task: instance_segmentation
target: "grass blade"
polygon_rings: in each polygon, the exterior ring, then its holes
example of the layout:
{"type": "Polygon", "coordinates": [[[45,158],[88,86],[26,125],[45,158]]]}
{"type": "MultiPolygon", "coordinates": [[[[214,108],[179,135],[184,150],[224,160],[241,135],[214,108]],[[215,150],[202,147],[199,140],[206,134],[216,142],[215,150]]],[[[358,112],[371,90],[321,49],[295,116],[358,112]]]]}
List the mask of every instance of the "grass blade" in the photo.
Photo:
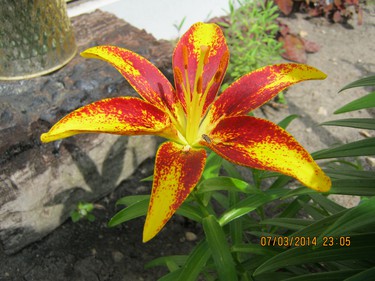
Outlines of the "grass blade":
{"type": "Polygon", "coordinates": [[[206,236],[207,242],[211,251],[212,255],[218,275],[220,280],[225,281],[229,280],[233,281],[238,280],[234,261],[228,244],[226,238],[225,234],[222,228],[214,216],[210,215],[202,219],[203,228],[206,236]]]}

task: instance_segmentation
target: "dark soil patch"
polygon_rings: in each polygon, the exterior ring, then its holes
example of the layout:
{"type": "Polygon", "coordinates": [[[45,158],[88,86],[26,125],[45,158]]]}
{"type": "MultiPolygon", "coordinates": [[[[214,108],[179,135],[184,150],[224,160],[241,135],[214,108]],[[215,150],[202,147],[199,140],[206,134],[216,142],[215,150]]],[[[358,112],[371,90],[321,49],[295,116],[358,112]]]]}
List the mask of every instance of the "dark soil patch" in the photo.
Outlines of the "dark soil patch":
{"type": "Polygon", "coordinates": [[[142,236],[144,217],[129,222],[114,228],[107,228],[108,220],[121,208],[116,208],[115,203],[117,199],[129,195],[150,193],[151,183],[139,181],[151,174],[154,160],[147,160],[139,168],[135,174],[121,184],[113,193],[96,203],[98,207],[93,211],[96,218],[95,222],[84,220],[74,223],[69,220],[45,238],[25,248],[16,254],[9,256],[0,251],[0,281],[18,281],[23,280],[27,281],[72,280],[102,281],[109,280],[114,281],[155,280],[166,273],[165,268],[144,269],[144,265],[155,258],[167,255],[186,254],[195,246],[195,242],[186,241],[184,232],[189,231],[198,234],[202,232],[199,226],[191,223],[176,215],[167,225],[156,238],[147,243],[142,243],[142,236]]]}

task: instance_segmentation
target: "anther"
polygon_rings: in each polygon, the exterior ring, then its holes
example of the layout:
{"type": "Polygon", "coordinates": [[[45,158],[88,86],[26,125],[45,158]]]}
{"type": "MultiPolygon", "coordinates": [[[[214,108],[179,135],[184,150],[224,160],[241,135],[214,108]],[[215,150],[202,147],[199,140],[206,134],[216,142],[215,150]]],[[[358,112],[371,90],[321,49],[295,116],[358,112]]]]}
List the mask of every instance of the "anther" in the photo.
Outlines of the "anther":
{"type": "Polygon", "coordinates": [[[176,82],[176,84],[180,84],[180,86],[183,82],[183,78],[181,70],[177,67],[174,67],[174,71],[176,82]]]}
{"type": "Polygon", "coordinates": [[[186,45],[183,45],[182,48],[182,52],[184,65],[185,71],[188,67],[188,50],[186,45]]]}
{"type": "Polygon", "coordinates": [[[197,91],[198,93],[202,93],[202,86],[203,80],[201,75],[198,79],[197,84],[197,91]]]}
{"type": "Polygon", "coordinates": [[[229,57],[229,53],[230,52],[226,51],[221,58],[220,61],[218,69],[214,77],[214,81],[218,83],[222,76],[222,75],[225,71],[225,68],[228,62],[229,57]]]}
{"type": "Polygon", "coordinates": [[[205,54],[204,55],[204,60],[203,62],[205,66],[208,62],[209,55],[210,49],[210,47],[209,46],[205,46],[203,45],[199,48],[201,49],[201,53],[205,54]]]}

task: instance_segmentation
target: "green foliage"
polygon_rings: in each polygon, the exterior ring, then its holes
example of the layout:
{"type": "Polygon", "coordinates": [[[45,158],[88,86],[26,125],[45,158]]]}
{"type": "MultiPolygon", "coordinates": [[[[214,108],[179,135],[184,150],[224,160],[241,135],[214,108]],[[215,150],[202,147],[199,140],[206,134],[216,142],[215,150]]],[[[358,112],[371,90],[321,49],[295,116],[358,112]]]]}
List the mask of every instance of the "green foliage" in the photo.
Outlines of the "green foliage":
{"type": "Polygon", "coordinates": [[[229,24],[225,23],[220,24],[225,27],[225,33],[231,56],[228,71],[231,80],[235,80],[244,75],[256,69],[269,64],[276,59],[279,59],[282,47],[282,44],[276,40],[276,36],[279,29],[278,25],[275,21],[278,15],[278,8],[273,3],[273,1],[251,0],[235,1],[239,3],[239,8],[234,8],[236,2],[233,0],[229,2],[229,24]]]}
{"type": "MultiPolygon", "coordinates": [[[[160,257],[148,263],[145,267],[166,266],[170,272],[158,280],[166,281],[185,280],[196,280],[204,277],[204,280],[251,280],[255,281],[272,280],[286,280],[290,281],[307,280],[369,280],[373,277],[375,266],[373,255],[375,248],[375,173],[364,169],[353,159],[345,160],[346,156],[372,155],[373,139],[369,138],[361,142],[356,142],[314,153],[315,157],[321,159],[333,159],[328,163],[325,171],[332,179],[332,189],[325,194],[300,186],[295,189],[286,188],[290,177],[271,172],[252,170],[253,179],[251,183],[242,178],[235,166],[213,153],[209,155],[203,177],[191,195],[179,209],[177,213],[202,224],[205,236],[188,255],[160,257]],[[366,196],[358,206],[351,208],[346,208],[329,199],[328,194],[356,195],[366,196]],[[269,179],[274,179],[272,184],[269,179]]],[[[147,214],[148,195],[123,197],[117,204],[127,206],[113,217],[108,225],[113,226],[126,221],[147,214]]],[[[346,126],[372,128],[369,121],[358,118],[331,121],[324,124],[346,126]]],[[[281,121],[279,125],[285,128],[298,116],[292,115],[281,121]]],[[[358,109],[358,102],[352,102],[344,107],[349,110],[355,110],[367,107],[365,103],[358,109]]],[[[371,85],[375,85],[375,77],[372,78],[371,85]]],[[[354,86],[363,86],[358,83],[354,86]]]]}
{"type": "Polygon", "coordinates": [[[79,202],[77,205],[76,209],[71,212],[70,215],[71,218],[73,222],[78,222],[79,220],[86,219],[90,221],[91,222],[95,221],[95,217],[91,212],[93,211],[94,207],[95,206],[91,203],[83,202],[79,202]]]}

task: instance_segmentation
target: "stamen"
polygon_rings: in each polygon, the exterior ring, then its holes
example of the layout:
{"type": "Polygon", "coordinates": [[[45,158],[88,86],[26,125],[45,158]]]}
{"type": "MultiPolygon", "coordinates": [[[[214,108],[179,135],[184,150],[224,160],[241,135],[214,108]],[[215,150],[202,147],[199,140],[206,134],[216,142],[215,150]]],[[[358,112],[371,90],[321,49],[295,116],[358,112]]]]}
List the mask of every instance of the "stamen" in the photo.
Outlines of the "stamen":
{"type": "Polygon", "coordinates": [[[181,70],[177,67],[174,67],[174,75],[175,73],[176,84],[177,84],[181,85],[183,82],[183,78],[181,70]]]}
{"type": "Polygon", "coordinates": [[[221,77],[225,70],[225,68],[229,58],[229,53],[230,52],[226,51],[221,58],[220,61],[218,69],[214,77],[214,80],[216,83],[219,82],[221,77]]]}
{"type": "Polygon", "coordinates": [[[186,45],[183,45],[182,48],[182,52],[184,64],[185,71],[188,67],[188,59],[189,55],[188,54],[188,50],[186,45]]]}
{"type": "Polygon", "coordinates": [[[202,76],[198,78],[197,87],[197,93],[200,93],[198,94],[202,93],[202,82],[203,84],[202,79],[203,81],[202,76]]]}
{"type": "Polygon", "coordinates": [[[201,46],[201,52],[204,53],[205,57],[204,55],[204,62],[203,62],[205,66],[208,62],[208,60],[210,51],[210,47],[208,46],[201,46]]]}
{"type": "Polygon", "coordinates": [[[217,84],[220,80],[222,75],[222,71],[221,73],[220,68],[216,73],[214,77],[215,84],[216,82],[217,84]]]}

